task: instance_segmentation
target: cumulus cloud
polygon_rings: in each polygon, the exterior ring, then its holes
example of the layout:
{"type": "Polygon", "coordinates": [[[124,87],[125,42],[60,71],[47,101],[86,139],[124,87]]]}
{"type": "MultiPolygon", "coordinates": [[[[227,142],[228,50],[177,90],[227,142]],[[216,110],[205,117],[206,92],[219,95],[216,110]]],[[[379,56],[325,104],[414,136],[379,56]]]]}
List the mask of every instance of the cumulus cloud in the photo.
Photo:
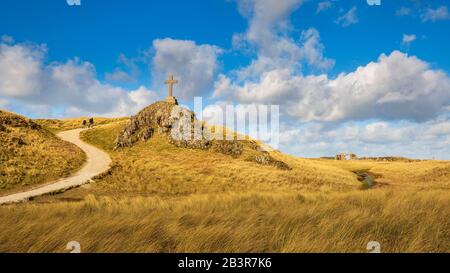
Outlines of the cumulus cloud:
{"type": "Polygon", "coordinates": [[[357,14],[357,10],[356,6],[354,6],[344,14],[336,19],[335,23],[336,23],[342,26],[343,27],[347,27],[354,24],[358,23],[359,21],[357,14]]]}
{"type": "Polygon", "coordinates": [[[442,121],[435,123],[431,124],[424,132],[425,132],[425,136],[450,136],[450,121],[444,120],[446,121],[442,121]]]}
{"type": "Polygon", "coordinates": [[[294,9],[302,4],[302,1],[298,0],[277,1],[271,0],[239,0],[238,3],[240,13],[248,19],[248,28],[246,32],[238,35],[239,41],[247,43],[257,51],[258,56],[247,68],[240,70],[240,78],[247,78],[258,74],[267,69],[289,65],[290,66],[295,65],[300,59],[301,54],[299,45],[287,35],[282,35],[282,33],[287,33],[290,28],[289,16],[294,9]]]}
{"type": "Polygon", "coordinates": [[[423,22],[431,21],[434,22],[440,20],[449,20],[450,18],[450,14],[447,7],[445,6],[441,6],[435,9],[429,8],[425,10],[421,17],[423,22]]]}
{"type": "Polygon", "coordinates": [[[326,125],[322,123],[314,122],[304,124],[284,125],[282,129],[282,134],[280,137],[280,145],[281,149],[289,152],[312,157],[331,156],[343,152],[353,152],[360,156],[400,156],[414,158],[425,158],[450,159],[450,146],[449,121],[445,119],[441,120],[437,119],[423,123],[416,123],[404,121],[398,122],[370,121],[372,122],[347,122],[333,126],[326,125]]]}
{"type": "Polygon", "coordinates": [[[305,59],[307,64],[314,68],[325,71],[329,69],[335,65],[335,61],[331,59],[325,58],[323,53],[325,48],[323,44],[320,41],[320,35],[318,31],[314,28],[310,28],[302,32],[301,37],[301,48],[300,46],[301,57],[305,59]]]}
{"type": "Polygon", "coordinates": [[[290,21],[290,14],[304,2],[297,0],[280,1],[272,0],[242,0],[238,1],[240,13],[248,19],[248,27],[246,33],[235,34],[233,39],[234,47],[239,48],[245,47],[254,49],[257,56],[248,66],[235,72],[234,75],[238,78],[242,80],[259,76],[261,73],[275,69],[288,67],[294,70],[300,70],[304,64],[313,69],[322,70],[326,70],[333,66],[334,61],[324,57],[324,47],[321,43],[319,33],[316,29],[312,28],[303,31],[298,40],[291,37],[290,32],[292,28],[290,21]]]}
{"type": "Polygon", "coordinates": [[[169,74],[173,74],[179,82],[177,86],[175,96],[184,99],[191,99],[193,96],[200,95],[208,90],[212,83],[219,68],[218,57],[223,51],[218,47],[211,45],[197,45],[194,41],[184,40],[176,40],[168,38],[164,39],[158,39],[153,41],[153,46],[155,53],[152,63],[153,69],[153,79],[157,82],[162,82],[169,74]]]}
{"type": "MultiPolygon", "coordinates": [[[[300,1],[238,1],[240,12],[248,19],[249,25],[246,32],[233,35],[233,49],[247,52],[253,51],[255,57],[247,67],[224,74],[220,74],[214,85],[213,97],[216,101],[246,104],[263,104],[280,105],[281,123],[280,138],[281,150],[303,156],[321,156],[353,151],[360,155],[371,156],[398,156],[432,158],[448,158],[450,151],[450,137],[446,134],[449,126],[447,116],[450,110],[450,79],[444,71],[434,69],[426,62],[416,57],[397,51],[387,54],[381,54],[377,60],[358,67],[355,71],[341,74],[332,78],[325,74],[315,74],[305,68],[312,68],[324,72],[334,65],[334,61],[325,57],[323,45],[320,41],[320,33],[313,28],[303,30],[298,41],[291,33],[290,14],[303,3],[300,1]]],[[[358,23],[357,8],[353,7],[335,21],[343,27],[358,23]]],[[[413,34],[405,34],[403,45],[411,44],[417,37],[413,34]]],[[[397,12],[398,16],[408,15],[411,11],[405,7],[397,12]]],[[[324,4],[318,11],[328,6],[324,4]]]]}
{"type": "Polygon", "coordinates": [[[382,54],[377,61],[357,68],[354,72],[340,74],[334,79],[330,79],[327,75],[305,76],[293,74],[289,69],[277,69],[262,73],[257,81],[246,81],[240,85],[225,75],[221,75],[215,85],[214,97],[245,102],[279,104],[286,115],[304,122],[313,121],[340,122],[350,120],[382,119],[387,120],[399,120],[404,119],[422,122],[429,120],[446,111],[446,107],[450,106],[450,80],[446,72],[431,69],[427,63],[413,56],[409,56],[399,51],[395,51],[388,55],[382,54]]]}
{"type": "Polygon", "coordinates": [[[44,75],[42,65],[42,60],[46,53],[46,47],[43,45],[14,45],[0,44],[0,95],[19,97],[25,97],[37,92],[41,89],[42,85],[41,79],[44,75]]]}
{"type": "Polygon", "coordinates": [[[128,90],[100,82],[97,77],[94,65],[75,58],[63,63],[55,62],[48,64],[45,61],[47,50],[46,46],[31,44],[16,44],[10,45],[3,43],[0,47],[0,98],[9,101],[13,101],[29,109],[38,108],[43,112],[53,113],[53,109],[58,109],[59,115],[65,116],[73,114],[126,115],[132,114],[156,98],[156,94],[142,86],[136,90],[128,90]]]}
{"type": "Polygon", "coordinates": [[[278,40],[277,35],[278,31],[284,31],[290,27],[289,19],[288,16],[298,7],[304,2],[301,0],[288,0],[284,1],[268,0],[238,0],[239,12],[249,20],[249,26],[246,35],[248,40],[256,44],[261,47],[261,50],[268,51],[268,53],[273,50],[278,51],[271,44],[274,40],[278,40]]]}

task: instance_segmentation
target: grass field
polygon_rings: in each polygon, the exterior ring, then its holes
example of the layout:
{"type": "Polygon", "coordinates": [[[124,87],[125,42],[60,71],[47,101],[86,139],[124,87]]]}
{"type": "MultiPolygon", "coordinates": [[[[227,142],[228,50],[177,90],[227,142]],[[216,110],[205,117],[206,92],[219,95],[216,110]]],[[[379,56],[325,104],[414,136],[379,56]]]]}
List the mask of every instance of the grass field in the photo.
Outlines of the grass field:
{"type": "Polygon", "coordinates": [[[10,193],[26,189],[67,176],[79,169],[85,161],[85,155],[79,148],[72,144],[62,141],[49,131],[41,128],[33,122],[23,117],[0,110],[0,195],[4,195],[10,193]]]}
{"type": "Polygon", "coordinates": [[[63,202],[47,204],[32,204],[0,208],[0,230],[0,252],[64,252],[67,242],[75,240],[81,243],[82,252],[366,252],[367,243],[374,240],[380,242],[383,252],[448,252],[450,243],[449,222],[450,217],[448,192],[438,191],[398,193],[379,189],[372,191],[360,191],[344,193],[313,193],[309,194],[293,193],[236,193],[193,195],[177,198],[149,197],[97,197],[88,194],[82,202],[63,202]]]}
{"type": "Polygon", "coordinates": [[[383,252],[450,252],[450,162],[440,161],[387,162],[371,161],[343,161],[298,158],[271,151],[272,156],[289,164],[293,170],[283,170],[210,151],[177,148],[158,135],[143,143],[121,150],[113,151],[116,136],[127,121],[121,120],[81,133],[84,140],[108,151],[113,159],[112,170],[96,178],[93,184],[57,195],[38,198],[34,202],[20,205],[0,207],[0,252],[64,252],[68,241],[79,241],[83,252],[365,252],[368,241],[379,241],[383,252]],[[376,182],[372,188],[363,190],[357,175],[358,170],[373,173],[376,182]]]}
{"type": "MultiPolygon", "coordinates": [[[[37,119],[33,121],[50,131],[56,133],[62,131],[80,128],[82,128],[82,123],[85,119],[88,123],[89,117],[81,117],[79,118],[55,119],[37,119]]],[[[108,124],[120,121],[128,120],[129,118],[125,117],[121,118],[114,118],[94,117],[94,124],[95,126],[108,124]]]]}
{"type": "Polygon", "coordinates": [[[82,139],[110,152],[114,162],[112,170],[109,174],[104,176],[91,188],[91,192],[106,194],[116,194],[147,195],[151,194],[166,195],[182,195],[198,193],[216,193],[233,191],[238,192],[250,190],[266,191],[281,190],[287,191],[296,190],[313,190],[328,191],[349,190],[357,188],[360,184],[353,173],[323,163],[311,163],[307,160],[297,159],[273,153],[274,157],[281,158],[294,168],[290,171],[280,170],[270,166],[264,166],[251,162],[246,161],[244,156],[237,158],[212,151],[178,148],[168,143],[164,137],[156,135],[145,143],[140,143],[133,147],[118,151],[113,151],[115,137],[125,124],[121,122],[93,129],[82,133],[82,139]]]}
{"type": "Polygon", "coordinates": [[[329,160],[318,160],[316,161],[327,162],[331,165],[353,172],[360,170],[367,170],[377,175],[377,184],[381,187],[389,187],[389,189],[403,190],[410,189],[416,190],[439,189],[450,189],[450,161],[444,161],[430,160],[403,162],[402,161],[396,162],[385,162],[366,160],[340,161],[329,160]]]}

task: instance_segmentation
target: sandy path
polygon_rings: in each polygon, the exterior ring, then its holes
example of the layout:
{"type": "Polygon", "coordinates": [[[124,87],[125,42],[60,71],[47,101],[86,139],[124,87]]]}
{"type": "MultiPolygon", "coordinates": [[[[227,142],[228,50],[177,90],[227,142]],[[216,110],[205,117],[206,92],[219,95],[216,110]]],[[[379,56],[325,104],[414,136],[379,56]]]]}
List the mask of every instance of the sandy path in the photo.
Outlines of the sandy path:
{"type": "Polygon", "coordinates": [[[82,185],[90,182],[91,178],[108,170],[111,162],[110,156],[105,152],[80,140],[79,135],[83,129],[77,129],[73,130],[65,131],[58,134],[59,137],[64,140],[72,143],[78,146],[86,153],[87,161],[81,170],[80,170],[75,174],[69,177],[60,179],[56,181],[34,189],[1,197],[0,198],[0,205],[12,203],[17,203],[27,201],[31,198],[68,189],[82,185]]]}

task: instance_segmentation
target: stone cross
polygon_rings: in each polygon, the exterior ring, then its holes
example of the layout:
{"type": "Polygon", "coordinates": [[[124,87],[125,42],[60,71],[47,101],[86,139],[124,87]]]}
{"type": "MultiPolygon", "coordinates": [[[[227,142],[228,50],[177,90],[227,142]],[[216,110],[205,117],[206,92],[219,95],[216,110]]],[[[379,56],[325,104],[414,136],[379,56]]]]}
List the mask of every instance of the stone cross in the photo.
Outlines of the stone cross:
{"type": "Polygon", "coordinates": [[[173,75],[170,75],[168,81],[167,79],[164,83],[169,85],[169,97],[173,97],[173,85],[178,83],[178,81],[176,80],[174,80],[173,75]]]}

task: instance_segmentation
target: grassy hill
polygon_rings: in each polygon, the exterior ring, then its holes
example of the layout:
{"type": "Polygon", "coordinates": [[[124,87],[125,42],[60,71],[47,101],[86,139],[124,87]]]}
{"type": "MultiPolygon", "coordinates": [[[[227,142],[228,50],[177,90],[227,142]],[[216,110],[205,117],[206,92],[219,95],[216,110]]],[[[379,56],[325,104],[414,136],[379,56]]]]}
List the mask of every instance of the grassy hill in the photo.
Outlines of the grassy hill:
{"type": "Polygon", "coordinates": [[[298,158],[274,151],[269,153],[275,158],[289,164],[293,170],[280,170],[270,166],[263,166],[247,161],[244,155],[237,158],[212,151],[193,149],[179,148],[172,145],[162,136],[156,135],[147,141],[123,150],[114,150],[116,138],[125,125],[127,121],[122,121],[83,132],[81,136],[83,140],[109,152],[113,159],[113,167],[109,173],[96,180],[103,183],[97,183],[89,190],[98,194],[119,194],[126,193],[136,195],[147,195],[151,194],[166,195],[182,195],[198,193],[240,192],[249,190],[266,191],[280,191],[337,192],[357,190],[361,188],[361,184],[356,173],[360,170],[376,174],[376,184],[374,188],[398,189],[427,190],[450,189],[450,162],[444,161],[383,162],[371,160],[364,160],[342,161],[298,158]]]}
{"type": "Polygon", "coordinates": [[[96,180],[100,182],[93,185],[89,192],[108,195],[126,194],[131,195],[149,195],[154,194],[168,196],[175,196],[199,193],[239,192],[253,190],[270,192],[275,190],[282,191],[300,190],[323,191],[338,191],[356,189],[360,184],[354,174],[336,167],[318,162],[312,163],[304,159],[298,159],[279,153],[273,152],[271,156],[286,161],[293,169],[289,171],[281,170],[271,166],[262,166],[253,162],[246,161],[245,154],[237,158],[210,150],[179,148],[171,144],[162,136],[156,135],[147,141],[123,150],[113,151],[115,138],[122,129],[125,123],[121,122],[83,132],[82,139],[107,151],[112,155],[113,163],[112,171],[96,180]]]}
{"type": "MultiPolygon", "coordinates": [[[[82,117],[78,118],[56,119],[38,119],[32,120],[36,123],[48,130],[55,133],[62,131],[80,128],[82,128],[82,124],[83,120],[89,121],[89,117],[82,117]]],[[[129,118],[125,117],[119,118],[113,118],[95,117],[94,122],[95,126],[107,124],[120,121],[128,120],[129,118]]]]}
{"type": "Polygon", "coordinates": [[[0,195],[2,195],[29,188],[63,177],[67,176],[81,167],[85,160],[85,155],[79,148],[72,144],[62,141],[53,134],[34,122],[18,115],[4,111],[0,111],[0,195]]]}
{"type": "Polygon", "coordinates": [[[383,252],[449,252],[450,238],[450,161],[434,161],[388,162],[367,160],[342,162],[333,160],[296,158],[277,152],[270,152],[271,156],[288,164],[293,169],[283,170],[249,161],[243,156],[236,157],[208,150],[181,148],[169,143],[166,138],[156,134],[151,138],[124,149],[114,150],[117,137],[126,125],[128,120],[117,120],[112,123],[83,132],[82,139],[107,151],[114,161],[111,170],[95,179],[95,183],[57,195],[39,198],[33,202],[17,206],[0,207],[0,252],[23,251],[39,251],[64,252],[67,241],[80,241],[83,252],[322,252],[365,252],[368,241],[380,241],[383,252]],[[373,174],[376,184],[365,190],[357,177],[360,172],[373,174]]]}

